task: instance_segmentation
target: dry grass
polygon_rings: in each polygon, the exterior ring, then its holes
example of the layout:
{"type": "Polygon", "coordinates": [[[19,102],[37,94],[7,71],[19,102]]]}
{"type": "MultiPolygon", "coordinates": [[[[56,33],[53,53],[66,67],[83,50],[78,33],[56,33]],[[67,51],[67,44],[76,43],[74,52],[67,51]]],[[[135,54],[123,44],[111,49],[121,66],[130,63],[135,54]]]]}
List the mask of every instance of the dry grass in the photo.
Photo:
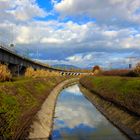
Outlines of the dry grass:
{"type": "Polygon", "coordinates": [[[44,70],[36,70],[36,72],[33,68],[29,67],[29,69],[28,67],[25,73],[25,76],[28,77],[34,77],[32,78],[42,77],[55,76],[59,76],[61,75],[57,72],[51,72],[44,70]]]}
{"type": "Polygon", "coordinates": [[[6,65],[0,64],[0,81],[7,81],[11,80],[12,76],[10,71],[6,65]]]}

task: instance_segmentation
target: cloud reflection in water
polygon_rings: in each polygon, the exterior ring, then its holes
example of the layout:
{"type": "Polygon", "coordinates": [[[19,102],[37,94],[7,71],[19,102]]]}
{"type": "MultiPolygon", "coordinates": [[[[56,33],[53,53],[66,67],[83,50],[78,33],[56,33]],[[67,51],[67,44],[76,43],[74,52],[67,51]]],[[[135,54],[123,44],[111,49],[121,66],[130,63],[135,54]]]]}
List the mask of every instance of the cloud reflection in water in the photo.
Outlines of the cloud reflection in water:
{"type": "Polygon", "coordinates": [[[57,138],[62,139],[62,140],[66,138],[67,140],[71,138],[72,138],[72,140],[76,139],[77,140],[86,140],[87,136],[89,140],[94,138],[94,140],[96,140],[96,136],[98,140],[115,140],[114,136],[117,135],[116,140],[120,139],[123,140],[127,139],[111,124],[110,124],[102,114],[85,98],[82,94],[78,86],[79,85],[74,85],[62,91],[62,92],[59,96],[56,107],[55,112],[55,116],[58,117],[54,120],[53,137],[54,140],[57,140],[57,138]],[[111,138],[113,137],[114,139],[111,138]]]}

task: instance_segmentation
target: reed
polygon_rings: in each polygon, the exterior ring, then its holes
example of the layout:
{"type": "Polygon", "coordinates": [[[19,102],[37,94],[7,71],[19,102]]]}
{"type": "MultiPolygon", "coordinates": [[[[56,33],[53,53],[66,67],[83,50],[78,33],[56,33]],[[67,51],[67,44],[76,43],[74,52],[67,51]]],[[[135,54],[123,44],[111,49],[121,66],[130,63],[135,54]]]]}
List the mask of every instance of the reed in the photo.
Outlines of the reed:
{"type": "Polygon", "coordinates": [[[33,68],[29,67],[29,69],[28,67],[25,73],[25,76],[28,77],[34,77],[32,78],[42,77],[55,76],[59,76],[61,75],[57,72],[52,72],[45,70],[36,70],[36,72],[33,68]]]}
{"type": "Polygon", "coordinates": [[[7,65],[0,64],[0,80],[1,82],[6,81],[7,81],[11,80],[12,76],[10,71],[7,66],[7,65]]]}

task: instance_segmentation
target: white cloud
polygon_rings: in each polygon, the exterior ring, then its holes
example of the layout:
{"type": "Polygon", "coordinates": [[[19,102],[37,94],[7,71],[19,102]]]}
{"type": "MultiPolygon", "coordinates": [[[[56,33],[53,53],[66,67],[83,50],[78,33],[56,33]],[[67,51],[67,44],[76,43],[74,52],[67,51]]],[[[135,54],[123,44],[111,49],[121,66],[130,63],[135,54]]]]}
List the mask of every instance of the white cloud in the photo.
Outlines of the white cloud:
{"type": "MultiPolygon", "coordinates": [[[[82,124],[92,128],[98,127],[97,126],[102,124],[103,125],[108,125],[108,122],[105,121],[105,117],[100,114],[94,107],[90,102],[85,99],[84,100],[81,96],[77,98],[82,100],[77,102],[73,94],[72,96],[68,95],[69,98],[70,96],[70,99],[73,99],[70,104],[67,100],[69,99],[65,99],[63,102],[58,102],[55,111],[56,109],[56,113],[55,114],[59,119],[60,120],[64,121],[64,124],[58,124],[55,129],[67,127],[70,128],[74,128],[78,126],[82,123],[82,124]]],[[[73,86],[66,89],[64,90],[68,91],[68,93],[64,93],[66,97],[66,94],[71,94],[71,92],[75,92],[75,87],[77,93],[77,89],[79,93],[79,87],[77,86],[73,86]]]]}
{"type": "MultiPolygon", "coordinates": [[[[41,44],[47,47],[51,47],[55,48],[55,47],[64,49],[67,48],[71,49],[88,50],[86,51],[91,50],[106,49],[106,50],[117,49],[121,50],[129,48],[130,49],[140,49],[140,35],[138,31],[133,28],[122,28],[124,29],[113,28],[113,29],[107,26],[100,26],[94,23],[90,22],[82,24],[81,25],[70,21],[65,23],[64,22],[50,21],[38,22],[40,21],[34,21],[30,22],[26,22],[26,24],[19,24],[7,22],[0,23],[0,33],[1,37],[0,40],[3,41],[7,42],[8,40],[8,44],[13,40],[14,43],[18,45],[23,44],[35,44],[40,46],[40,44],[41,44]]],[[[81,56],[73,56],[68,58],[68,60],[79,61],[80,58],[81,60],[81,56]]],[[[87,56],[85,59],[89,60],[91,56],[87,56]]]]}
{"type": "Polygon", "coordinates": [[[64,41],[60,39],[54,38],[49,38],[45,37],[41,39],[41,43],[45,43],[54,44],[62,44],[64,41]]]}
{"type": "Polygon", "coordinates": [[[47,14],[44,10],[40,8],[36,2],[36,0],[22,0],[24,1],[18,0],[1,0],[0,3],[0,10],[1,8],[0,16],[1,18],[0,19],[4,21],[7,20],[12,21],[16,20],[17,21],[24,21],[29,20],[35,17],[43,17],[47,15],[47,14]]]}
{"type": "MultiPolygon", "coordinates": [[[[135,29],[131,28],[117,29],[118,28],[111,29],[108,27],[99,26],[94,23],[91,23],[91,22],[80,25],[76,23],[72,22],[65,22],[67,23],[53,21],[45,22],[39,22],[35,21],[33,22],[27,22],[26,25],[22,25],[14,26],[16,30],[14,34],[15,42],[18,45],[25,44],[30,47],[33,47],[33,44],[37,44],[34,46],[40,46],[40,50],[42,46],[42,50],[40,53],[44,51],[43,46],[47,49],[48,48],[60,48],[61,52],[64,50],[69,49],[66,51],[64,51],[64,55],[63,60],[57,60],[59,56],[59,55],[56,56],[56,60],[50,60],[46,61],[47,63],[52,64],[70,64],[82,67],[86,67],[90,65],[91,61],[94,65],[94,62],[98,62],[99,65],[103,65],[104,67],[104,59],[103,59],[98,56],[93,56],[92,52],[105,50],[105,52],[109,51],[112,52],[119,50],[120,52],[125,50],[127,52],[128,49],[133,49],[137,50],[138,53],[140,49],[140,34],[135,29]],[[77,50],[76,54],[69,56],[70,52],[77,50]],[[79,54],[81,50],[86,52],[79,54]],[[88,50],[92,50],[90,54],[88,50]],[[96,57],[98,58],[100,59],[96,59],[96,57]],[[31,46],[28,45],[30,44],[31,46]]],[[[7,23],[5,26],[1,24],[0,29],[6,30],[7,26],[7,23]]],[[[109,60],[108,58],[107,64],[108,65],[109,61],[112,61],[111,57],[109,60]]],[[[111,55],[112,58],[114,56],[112,55],[111,55]]],[[[11,25],[9,25],[10,29],[11,25]]],[[[110,55],[110,53],[106,54],[110,55]]]]}
{"type": "Polygon", "coordinates": [[[52,5],[53,4],[57,4],[57,0],[51,0],[52,5]]]}
{"type": "Polygon", "coordinates": [[[62,127],[61,128],[65,127],[65,125],[70,128],[74,128],[75,127],[82,123],[82,124],[86,125],[90,127],[95,127],[100,124],[103,120],[102,120],[101,116],[98,116],[96,120],[97,121],[93,121],[95,120],[95,118],[93,119],[89,116],[92,116],[93,115],[91,111],[86,111],[86,114],[85,112],[86,108],[75,106],[75,108],[71,108],[67,106],[66,107],[62,104],[61,106],[60,104],[58,108],[57,106],[57,112],[56,116],[60,116],[61,118],[65,123],[64,125],[58,126],[54,129],[58,129],[58,127],[62,127]],[[75,109],[76,107],[76,111],[75,109]],[[70,114],[72,115],[69,115],[70,114]]]}
{"type": "Polygon", "coordinates": [[[22,21],[26,20],[31,19],[34,17],[43,17],[47,15],[46,12],[41,9],[37,4],[35,0],[27,0],[21,1],[17,0],[16,6],[18,7],[14,10],[10,12],[13,13],[15,17],[19,20],[24,20],[22,21]]]}
{"type": "Polygon", "coordinates": [[[99,1],[101,0],[90,0],[86,1],[82,0],[63,0],[58,3],[55,3],[54,7],[56,11],[60,12],[62,16],[81,16],[86,15],[94,18],[98,18],[96,19],[99,20],[103,22],[116,22],[117,20],[130,21],[138,23],[140,23],[140,12],[138,12],[140,9],[140,1],[138,0],[105,0],[99,1]]]}
{"type": "Polygon", "coordinates": [[[82,56],[76,55],[72,56],[71,56],[67,58],[67,60],[75,62],[80,62],[82,60],[82,56]]]}
{"type": "Polygon", "coordinates": [[[18,31],[19,35],[18,37],[17,35],[17,42],[23,44],[29,44],[31,40],[30,39],[30,35],[31,31],[30,33],[30,28],[26,27],[27,26],[23,26],[21,27],[20,27],[18,31]]]}
{"type": "Polygon", "coordinates": [[[61,64],[68,64],[66,65],[70,64],[68,61],[64,60],[56,60],[58,59],[54,60],[39,60],[39,59],[36,61],[40,61],[40,62],[52,65],[61,64]]]}
{"type": "MultiPolygon", "coordinates": [[[[125,53],[124,51],[124,53],[110,52],[112,53],[108,52],[90,52],[86,53],[76,54],[65,59],[67,60],[69,64],[71,64],[81,67],[87,67],[91,68],[95,65],[99,65],[103,68],[109,68],[111,67],[116,68],[120,68],[120,67],[124,68],[128,68],[128,64],[131,62],[128,61],[128,57],[133,56],[134,56],[136,55],[132,52],[125,53]],[[113,66],[110,66],[111,65],[113,66]]],[[[133,66],[140,60],[134,59],[134,61],[130,63],[134,64],[133,65],[133,66]]]]}
{"type": "Polygon", "coordinates": [[[115,37],[119,34],[118,33],[117,31],[104,31],[103,34],[104,35],[108,37],[115,37]]]}
{"type": "Polygon", "coordinates": [[[80,24],[69,20],[64,22],[57,20],[49,20],[47,21],[31,20],[35,17],[43,17],[47,15],[46,11],[39,7],[36,0],[0,0],[0,7],[0,42],[4,42],[8,44],[15,43],[18,48],[22,46],[26,47],[32,50],[32,48],[39,46],[40,53],[44,53],[44,50],[52,48],[55,50],[56,49],[62,52],[64,51],[63,59],[59,60],[59,54],[52,60],[48,60],[47,62],[51,62],[54,64],[58,63],[65,64],[74,64],[78,66],[88,66],[90,62],[94,60],[101,64],[101,62],[93,57],[92,52],[100,52],[105,51],[103,52],[111,51],[109,52],[117,51],[121,52],[126,51],[126,52],[130,51],[138,54],[140,51],[140,29],[132,26],[126,27],[121,27],[109,25],[104,25],[98,24],[98,20],[103,20],[103,23],[107,22],[111,23],[112,17],[113,15],[113,21],[116,25],[123,20],[123,21],[134,22],[139,23],[140,19],[139,0],[102,0],[102,2],[98,0],[90,0],[86,1],[82,0],[63,0],[59,2],[55,0],[52,0],[55,9],[65,16],[70,15],[79,15],[83,16],[85,14],[97,18],[97,22],[88,21],[80,24]]]}
{"type": "Polygon", "coordinates": [[[66,88],[66,92],[68,92],[72,94],[79,95],[77,96],[81,95],[82,95],[82,94],[78,86],[76,85],[66,88]]]}

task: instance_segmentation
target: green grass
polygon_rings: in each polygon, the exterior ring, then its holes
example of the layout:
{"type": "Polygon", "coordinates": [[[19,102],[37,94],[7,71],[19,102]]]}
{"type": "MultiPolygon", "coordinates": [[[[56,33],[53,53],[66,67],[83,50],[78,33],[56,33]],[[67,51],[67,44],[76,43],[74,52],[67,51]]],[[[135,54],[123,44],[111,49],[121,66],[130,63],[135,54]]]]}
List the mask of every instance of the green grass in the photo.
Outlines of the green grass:
{"type": "Polygon", "coordinates": [[[18,134],[16,133],[21,133],[21,128],[23,128],[25,124],[29,121],[40,108],[41,105],[45,99],[46,99],[50,92],[54,87],[56,85],[67,78],[63,77],[56,77],[50,76],[52,77],[42,78],[36,78],[32,79],[30,78],[20,78],[16,79],[12,82],[0,82],[0,135],[4,135],[6,138],[13,139],[18,134]]]}
{"type": "Polygon", "coordinates": [[[80,80],[81,84],[90,90],[94,92],[108,100],[113,102],[126,108],[131,111],[140,115],[140,78],[119,77],[115,76],[113,77],[101,76],[97,77],[87,76],[85,77],[84,77],[80,80]]]}

